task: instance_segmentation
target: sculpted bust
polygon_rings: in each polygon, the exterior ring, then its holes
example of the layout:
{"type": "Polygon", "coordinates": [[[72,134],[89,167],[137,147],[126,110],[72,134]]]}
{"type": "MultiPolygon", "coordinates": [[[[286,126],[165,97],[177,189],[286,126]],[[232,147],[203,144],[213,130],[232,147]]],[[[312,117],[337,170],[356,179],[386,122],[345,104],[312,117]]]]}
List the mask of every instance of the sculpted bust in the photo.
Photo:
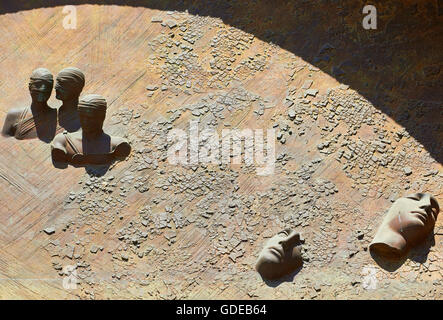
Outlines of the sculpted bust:
{"type": "Polygon", "coordinates": [[[276,235],[269,239],[264,248],[261,252],[256,264],[256,269],[264,279],[273,280],[280,278],[293,272],[297,269],[302,266],[303,262],[301,251],[301,242],[299,233],[289,229],[284,229],[276,235]]]}
{"type": "Polygon", "coordinates": [[[85,85],[85,77],[83,73],[80,69],[73,67],[69,67],[60,71],[56,79],[55,92],[56,90],[56,98],[62,101],[62,105],[58,110],[58,120],[60,127],[61,127],[70,132],[77,131],[80,127],[80,119],[77,110],[79,97],[85,85]]]}
{"type": "Polygon", "coordinates": [[[370,252],[381,258],[388,260],[398,260],[405,256],[411,248],[423,241],[433,230],[439,211],[439,206],[436,199],[432,195],[425,193],[417,193],[399,199],[394,202],[384,219],[377,232],[373,240],[369,246],[370,252]]]}
{"type": "Polygon", "coordinates": [[[32,101],[30,106],[11,109],[7,114],[2,131],[3,136],[12,136],[19,140],[37,138],[48,143],[52,140],[56,132],[57,120],[57,110],[48,106],[47,102],[51,95],[53,84],[53,77],[49,70],[42,68],[38,68],[32,72],[28,86],[32,101]]]}
{"type": "Polygon", "coordinates": [[[105,98],[96,94],[91,94],[83,97],[78,104],[78,111],[81,127],[79,131],[72,133],[66,131],[57,135],[51,145],[51,154],[54,163],[63,163],[70,164],[74,166],[99,165],[109,164],[116,160],[122,160],[130,154],[131,148],[127,140],[123,138],[111,136],[107,134],[103,131],[103,123],[105,119],[107,104],[105,98]]]}

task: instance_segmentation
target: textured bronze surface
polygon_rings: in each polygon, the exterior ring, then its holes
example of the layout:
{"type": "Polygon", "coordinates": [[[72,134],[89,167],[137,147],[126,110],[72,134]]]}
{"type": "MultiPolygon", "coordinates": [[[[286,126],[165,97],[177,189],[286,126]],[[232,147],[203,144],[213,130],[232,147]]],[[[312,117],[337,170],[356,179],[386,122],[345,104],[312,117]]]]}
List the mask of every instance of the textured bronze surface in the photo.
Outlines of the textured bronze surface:
{"type": "MultiPolygon", "coordinates": [[[[293,1],[278,5],[270,1],[217,1],[211,6],[199,1],[134,1],[132,6],[104,5],[102,1],[77,6],[77,29],[63,29],[63,6],[26,4],[22,1],[0,5],[1,121],[11,108],[28,106],[27,83],[31,71],[42,66],[55,73],[71,65],[81,69],[86,78],[84,92],[95,92],[107,98],[107,115],[102,128],[110,135],[126,138],[132,147],[131,155],[103,171],[68,167],[61,171],[53,167],[49,145],[37,139],[18,140],[0,137],[0,298],[70,298],[93,299],[118,298],[324,299],[407,298],[442,299],[443,245],[441,216],[435,224],[434,236],[412,250],[405,261],[395,269],[379,267],[367,249],[392,202],[414,192],[430,193],[441,203],[443,181],[442,164],[442,13],[437,1],[373,1],[378,10],[378,30],[366,31],[361,26],[363,1],[293,1]],[[276,129],[276,161],[274,175],[258,176],[253,165],[217,165],[173,166],[167,161],[168,133],[175,128],[188,132],[190,120],[199,120],[200,129],[252,129],[276,129]],[[303,235],[303,267],[292,279],[265,283],[254,267],[265,241],[287,226],[303,235]],[[80,282],[75,290],[62,287],[69,265],[75,268],[80,282]]],[[[53,94],[47,101],[52,108],[60,108],[61,102],[53,94]]]]}

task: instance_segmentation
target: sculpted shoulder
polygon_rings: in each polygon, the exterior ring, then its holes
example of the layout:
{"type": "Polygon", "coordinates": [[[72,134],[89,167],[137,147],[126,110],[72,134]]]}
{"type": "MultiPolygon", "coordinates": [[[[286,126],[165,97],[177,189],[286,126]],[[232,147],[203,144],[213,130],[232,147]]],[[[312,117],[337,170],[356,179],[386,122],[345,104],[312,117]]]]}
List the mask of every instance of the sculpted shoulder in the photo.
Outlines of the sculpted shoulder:
{"type": "Polygon", "coordinates": [[[120,137],[112,137],[111,139],[112,151],[114,154],[116,158],[125,158],[129,155],[131,151],[131,147],[127,139],[120,137]]]}
{"type": "Polygon", "coordinates": [[[19,107],[17,108],[13,108],[8,111],[6,116],[6,120],[4,121],[9,121],[16,122],[20,116],[24,111],[27,107],[19,107]]]}
{"type": "Polygon", "coordinates": [[[13,127],[16,123],[20,116],[22,114],[26,107],[21,107],[17,108],[13,108],[8,111],[4,121],[3,129],[2,130],[2,134],[3,136],[7,136],[14,135],[13,132],[13,127]]]}
{"type": "Polygon", "coordinates": [[[58,133],[54,138],[51,144],[52,147],[63,146],[65,146],[66,143],[66,139],[63,133],[58,133]]]}
{"type": "Polygon", "coordinates": [[[7,116],[18,116],[28,107],[15,107],[17,108],[13,108],[8,111],[7,116]]]}
{"type": "Polygon", "coordinates": [[[53,161],[55,162],[59,162],[61,163],[66,162],[67,156],[66,143],[66,139],[63,133],[60,133],[56,135],[51,144],[51,156],[53,161]]]}

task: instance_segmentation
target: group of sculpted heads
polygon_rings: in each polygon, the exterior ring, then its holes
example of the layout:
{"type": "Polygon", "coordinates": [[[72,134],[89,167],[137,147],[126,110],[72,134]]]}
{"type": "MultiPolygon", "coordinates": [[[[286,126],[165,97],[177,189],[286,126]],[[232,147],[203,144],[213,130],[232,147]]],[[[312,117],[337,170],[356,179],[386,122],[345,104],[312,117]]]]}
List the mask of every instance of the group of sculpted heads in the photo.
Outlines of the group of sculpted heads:
{"type": "MultiPolygon", "coordinates": [[[[51,108],[47,104],[54,86],[53,76],[50,71],[44,68],[38,68],[32,72],[29,83],[29,90],[32,102],[30,107],[12,109],[8,112],[2,132],[5,135],[13,136],[18,139],[24,139],[37,137],[46,142],[52,141],[51,153],[54,163],[70,164],[76,166],[91,164],[104,164],[127,157],[132,149],[126,139],[108,135],[102,130],[107,108],[106,98],[96,94],[90,94],[79,98],[85,84],[84,74],[78,68],[70,67],[62,70],[57,76],[55,86],[56,98],[62,101],[62,105],[58,110],[51,108]],[[65,131],[55,136],[57,122],[65,131]]],[[[374,258],[390,261],[397,261],[405,257],[411,249],[424,241],[433,230],[440,210],[437,200],[431,195],[426,193],[418,193],[397,199],[388,211],[369,246],[370,251],[374,258]]],[[[298,270],[303,264],[300,234],[290,229],[285,229],[269,239],[260,253],[255,268],[264,279],[273,280],[281,278],[298,270]]]]}
{"type": "Polygon", "coordinates": [[[44,68],[38,68],[32,72],[29,82],[29,90],[32,102],[30,106],[11,109],[7,114],[2,131],[3,136],[12,136],[19,140],[37,138],[47,143],[51,142],[51,151],[52,159],[55,165],[64,164],[70,164],[75,166],[108,164],[116,160],[120,160],[128,156],[131,149],[127,140],[119,137],[110,136],[103,131],[103,125],[106,115],[107,103],[104,97],[96,94],[91,94],[79,97],[85,85],[85,76],[79,68],[69,67],[60,71],[56,78],[55,89],[55,97],[63,103],[58,109],[51,108],[47,103],[54,87],[53,76],[49,70],[44,68]],[[64,129],[63,133],[56,134],[58,129],[64,129]]]}
{"type": "MultiPolygon", "coordinates": [[[[425,193],[416,193],[400,198],[395,201],[386,214],[369,246],[369,250],[371,254],[377,262],[398,262],[403,260],[407,256],[411,249],[421,244],[432,233],[440,210],[438,202],[431,194],[425,193]]],[[[285,229],[269,239],[260,253],[256,265],[256,269],[263,279],[274,280],[279,279],[294,272],[303,266],[303,262],[301,246],[302,244],[299,233],[289,229],[285,229]]]]}

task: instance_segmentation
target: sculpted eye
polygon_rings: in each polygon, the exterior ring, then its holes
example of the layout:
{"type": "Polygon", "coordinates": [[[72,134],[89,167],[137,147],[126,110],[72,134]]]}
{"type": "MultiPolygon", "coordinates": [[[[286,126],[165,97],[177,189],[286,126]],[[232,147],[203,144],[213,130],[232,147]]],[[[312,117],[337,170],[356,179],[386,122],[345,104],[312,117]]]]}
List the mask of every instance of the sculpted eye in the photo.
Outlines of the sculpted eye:
{"type": "Polygon", "coordinates": [[[411,199],[417,201],[421,200],[420,199],[420,196],[418,194],[414,194],[414,195],[407,196],[406,198],[411,199]]]}

